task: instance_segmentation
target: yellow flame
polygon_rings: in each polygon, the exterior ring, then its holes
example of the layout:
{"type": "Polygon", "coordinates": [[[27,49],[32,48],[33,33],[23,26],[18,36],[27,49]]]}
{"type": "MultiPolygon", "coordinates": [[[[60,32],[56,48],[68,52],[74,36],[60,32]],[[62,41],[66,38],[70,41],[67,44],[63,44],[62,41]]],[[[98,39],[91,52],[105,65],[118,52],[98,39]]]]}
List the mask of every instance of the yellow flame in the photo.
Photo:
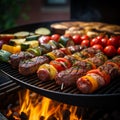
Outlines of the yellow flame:
{"type": "Polygon", "coordinates": [[[42,118],[43,116],[44,120],[49,120],[47,119],[51,116],[53,116],[58,120],[64,120],[63,117],[63,111],[68,110],[69,110],[70,114],[69,116],[69,120],[82,120],[82,118],[78,118],[77,114],[76,116],[77,107],[75,106],[73,106],[57,102],[58,101],[54,101],[48,98],[42,96],[40,101],[39,99],[38,101],[37,96],[35,100],[31,99],[30,96],[30,92],[28,89],[23,96],[20,92],[19,94],[20,102],[20,109],[19,113],[23,112],[28,116],[28,120],[40,120],[41,116],[42,118]],[[34,100],[34,104],[33,102],[34,100]]]}

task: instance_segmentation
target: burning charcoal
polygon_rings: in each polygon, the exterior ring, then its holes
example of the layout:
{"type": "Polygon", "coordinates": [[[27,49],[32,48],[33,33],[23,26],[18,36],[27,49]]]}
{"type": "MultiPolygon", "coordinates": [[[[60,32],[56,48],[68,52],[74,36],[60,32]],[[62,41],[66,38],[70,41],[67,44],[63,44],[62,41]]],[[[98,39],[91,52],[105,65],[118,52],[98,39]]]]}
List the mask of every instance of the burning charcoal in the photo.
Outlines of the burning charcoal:
{"type": "Polygon", "coordinates": [[[70,111],[68,110],[64,110],[62,114],[63,116],[63,120],[70,120],[70,111]]]}
{"type": "Polygon", "coordinates": [[[48,117],[47,120],[58,120],[52,115],[48,117]]]}
{"type": "Polygon", "coordinates": [[[22,111],[20,116],[21,120],[28,120],[28,116],[23,112],[22,111]]]}
{"type": "Polygon", "coordinates": [[[45,120],[45,118],[46,117],[42,116],[41,115],[40,120],[45,120]]]}
{"type": "Polygon", "coordinates": [[[8,120],[15,120],[15,119],[12,114],[8,117],[8,120]]]}

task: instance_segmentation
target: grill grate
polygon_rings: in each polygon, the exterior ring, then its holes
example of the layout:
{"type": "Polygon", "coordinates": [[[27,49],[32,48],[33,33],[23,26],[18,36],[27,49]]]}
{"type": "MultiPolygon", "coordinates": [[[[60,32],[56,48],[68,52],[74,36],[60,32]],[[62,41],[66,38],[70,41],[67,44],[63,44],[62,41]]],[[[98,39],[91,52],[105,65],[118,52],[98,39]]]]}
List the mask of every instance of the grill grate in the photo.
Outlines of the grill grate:
{"type": "MultiPolygon", "coordinates": [[[[105,101],[110,99],[110,98],[114,99],[114,100],[117,105],[120,97],[120,83],[119,78],[117,78],[111,81],[111,83],[107,86],[98,90],[92,94],[81,94],[77,88],[72,86],[68,88],[61,90],[61,87],[55,84],[55,81],[47,81],[45,82],[41,81],[38,79],[36,74],[32,75],[26,77],[20,74],[19,74],[18,70],[14,69],[12,69],[10,65],[5,63],[1,63],[0,66],[1,70],[10,77],[14,81],[9,81],[6,83],[2,85],[2,90],[1,88],[0,93],[4,91],[6,89],[12,88],[19,87],[18,84],[22,86],[23,87],[27,88],[40,94],[58,101],[63,102],[65,103],[79,106],[84,105],[90,105],[91,101],[93,103],[93,101],[96,102],[100,103],[100,99],[102,96],[102,104],[99,105],[103,105],[107,103],[112,104],[108,102],[105,103],[103,102],[105,98],[105,101]],[[16,84],[17,82],[17,86],[16,84]],[[116,98],[117,96],[117,100],[116,98]]],[[[91,105],[93,106],[93,104],[91,105]]],[[[113,101],[112,102],[113,104],[113,101]]]]}

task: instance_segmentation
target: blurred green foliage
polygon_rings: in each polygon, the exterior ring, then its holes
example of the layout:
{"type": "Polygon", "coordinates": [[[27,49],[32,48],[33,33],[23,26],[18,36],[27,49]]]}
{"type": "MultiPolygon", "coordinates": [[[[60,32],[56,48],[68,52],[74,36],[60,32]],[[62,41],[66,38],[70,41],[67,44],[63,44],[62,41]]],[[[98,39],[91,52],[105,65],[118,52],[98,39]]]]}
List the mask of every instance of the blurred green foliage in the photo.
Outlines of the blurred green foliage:
{"type": "MultiPolygon", "coordinates": [[[[16,26],[16,21],[21,12],[22,8],[22,5],[26,3],[25,2],[28,0],[0,0],[0,30],[5,30],[10,28],[16,26]]],[[[23,18],[25,15],[24,13],[23,18]]]]}

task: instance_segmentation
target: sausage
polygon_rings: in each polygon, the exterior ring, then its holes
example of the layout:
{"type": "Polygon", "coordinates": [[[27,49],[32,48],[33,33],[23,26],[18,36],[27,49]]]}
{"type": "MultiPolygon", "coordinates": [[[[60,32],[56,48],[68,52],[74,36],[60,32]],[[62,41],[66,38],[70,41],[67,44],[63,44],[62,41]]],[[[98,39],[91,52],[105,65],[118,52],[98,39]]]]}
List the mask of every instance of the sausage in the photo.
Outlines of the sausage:
{"type": "Polygon", "coordinates": [[[41,67],[40,65],[37,71],[37,75],[40,80],[43,81],[53,80],[55,77],[58,71],[57,71],[55,67],[49,64],[45,63],[46,64],[42,64],[41,67]]]}
{"type": "Polygon", "coordinates": [[[38,78],[42,81],[45,81],[50,80],[50,74],[48,70],[46,69],[39,69],[38,71],[37,69],[37,74],[38,78]]]}
{"type": "Polygon", "coordinates": [[[83,93],[92,93],[94,91],[98,88],[98,84],[97,80],[92,77],[94,76],[87,75],[85,76],[83,76],[78,79],[76,83],[77,83],[77,88],[83,93]]]}

